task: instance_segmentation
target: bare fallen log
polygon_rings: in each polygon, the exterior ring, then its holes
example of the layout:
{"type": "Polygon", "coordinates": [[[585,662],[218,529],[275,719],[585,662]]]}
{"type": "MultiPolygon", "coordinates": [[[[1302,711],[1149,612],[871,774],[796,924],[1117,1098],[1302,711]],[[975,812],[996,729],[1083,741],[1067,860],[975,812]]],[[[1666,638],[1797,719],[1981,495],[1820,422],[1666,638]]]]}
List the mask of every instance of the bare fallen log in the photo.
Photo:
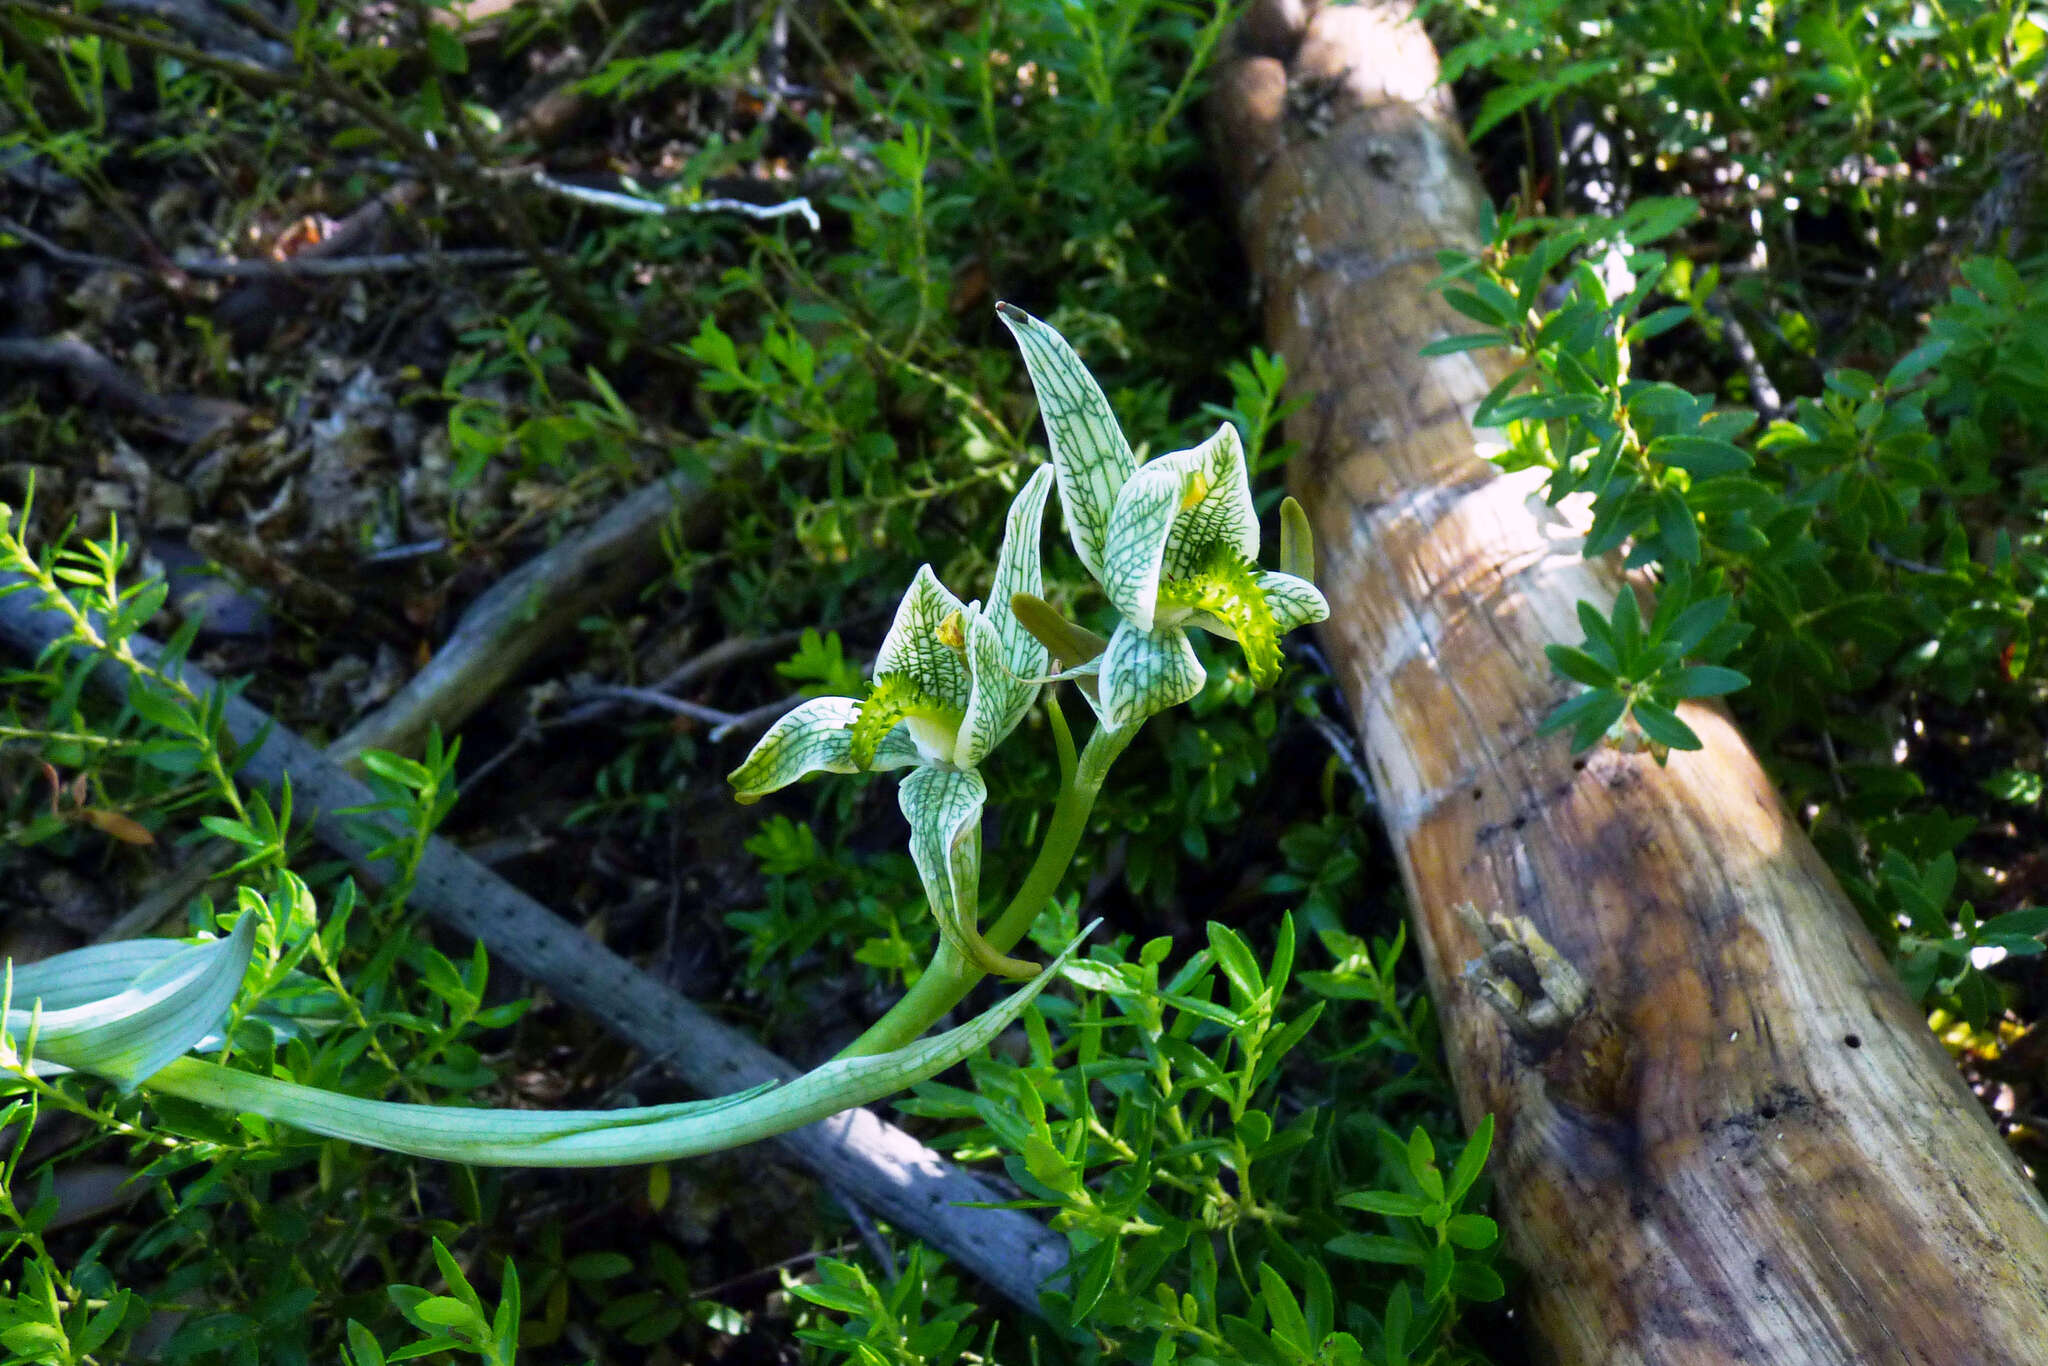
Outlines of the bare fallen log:
{"type": "MultiPolygon", "coordinates": [[[[484,941],[492,956],[596,1019],[702,1095],[713,1096],[796,1075],[797,1069],[607,949],[445,841],[434,838],[420,863],[410,903],[454,931],[484,941]]],[[[1037,1315],[1039,1286],[1062,1272],[1068,1256],[1065,1240],[1020,1211],[966,1207],[1006,1198],[971,1173],[947,1163],[913,1137],[865,1109],[855,1109],[775,1140],[825,1184],[943,1251],[1017,1306],[1037,1315]]],[[[238,776],[273,794],[289,776],[296,811],[323,842],[349,859],[362,879],[378,885],[388,878],[389,866],[367,856],[375,840],[363,817],[342,818],[337,812],[375,804],[370,790],[322,752],[237,696],[225,700],[226,726],[238,745],[252,746],[238,776]]],[[[0,595],[0,641],[31,658],[64,634],[64,618],[41,608],[33,591],[0,595]]],[[[96,685],[125,697],[128,675],[113,661],[103,661],[93,674],[96,685]]],[[[180,675],[196,691],[217,686],[200,669],[187,665],[180,675]]],[[[155,662],[161,652],[142,637],[130,637],[137,656],[155,662]]],[[[0,573],[0,592],[19,580],[0,573]]]]}
{"type": "Polygon", "coordinates": [[[1501,374],[1486,352],[1417,359],[1422,344],[1470,328],[1429,290],[1438,247],[1472,247],[1480,195],[1425,37],[1403,9],[1266,3],[1253,12],[1211,105],[1268,330],[1307,406],[1288,427],[1301,449],[1290,475],[1326,556],[1319,578],[1334,610],[1323,640],[1356,717],[1405,882],[1466,1118],[1498,1117],[1494,1167],[1510,1249],[1530,1271],[1530,1309],[1555,1359],[1568,1363],[1946,1364],[2048,1361],[2048,1222],[2040,1196],[2002,1144],[1724,711],[1691,704],[1685,717],[1707,746],[1660,769],[1648,756],[1603,751],[1575,761],[1564,738],[1534,732],[1571,687],[1551,673],[1540,647],[1576,637],[1574,602],[1610,604],[1621,585],[1613,564],[1584,562],[1577,537],[1519,476],[1502,476],[1476,454],[1468,413],[1501,374]]]}

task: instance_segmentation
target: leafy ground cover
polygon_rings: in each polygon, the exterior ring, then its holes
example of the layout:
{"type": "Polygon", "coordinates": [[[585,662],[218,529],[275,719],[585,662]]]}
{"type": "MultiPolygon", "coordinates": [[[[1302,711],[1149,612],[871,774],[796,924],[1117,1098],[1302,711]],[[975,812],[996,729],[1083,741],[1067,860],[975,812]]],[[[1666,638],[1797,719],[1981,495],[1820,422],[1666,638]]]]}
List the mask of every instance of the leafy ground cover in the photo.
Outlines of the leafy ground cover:
{"type": "MultiPolygon", "coordinates": [[[[447,835],[621,952],[806,1063],[825,1058],[882,1013],[935,943],[888,783],[834,782],[739,808],[723,776],[792,696],[855,695],[900,589],[925,561],[949,584],[985,583],[1001,514],[1045,440],[995,300],[1024,304],[1076,344],[1145,455],[1193,445],[1228,415],[1276,493],[1286,376],[1251,336],[1243,274],[1206,165],[1197,104],[1231,9],[1172,3],[736,7],[168,7],[169,18],[0,2],[0,498],[11,506],[6,561],[179,645],[303,735],[331,740],[398,691],[482,590],[652,479],[679,472],[701,485],[710,520],[678,515],[650,582],[579,622],[545,663],[492,696],[451,741],[367,764],[412,842],[447,835]],[[338,274],[233,273],[236,263],[323,261],[338,274]]],[[[1279,689],[1261,694],[1226,650],[1191,707],[1156,722],[1116,773],[1040,948],[1103,916],[1112,936],[991,1055],[896,1107],[929,1143],[986,1167],[1069,1237],[1074,1276],[1035,1323],[760,1150],[609,1172],[491,1172],[394,1158],[66,1079],[12,1082],[0,1341],[19,1361],[492,1359],[581,1360],[1523,1360],[1478,1170],[1487,1139],[1460,1134],[1419,983],[1402,968],[1402,898],[1314,650],[1297,646],[1279,689]]],[[[2037,239],[2041,25],[1992,5],[1931,25],[1913,7],[1742,9],[1710,27],[1682,5],[1439,5],[1431,14],[1502,214],[1462,280],[1481,326],[1530,352],[1534,407],[1504,412],[1511,459],[1560,462],[1633,377],[1756,415],[1712,454],[1642,443],[1611,523],[1723,608],[1732,702],[2020,1153],[2040,1163],[2040,982],[2020,969],[2042,900],[2039,381],[2048,346],[2037,239]],[[1600,231],[1531,221],[1633,207],[1634,256],[1600,231]],[[1777,518],[1806,532],[1791,564],[1763,557],[1741,531],[1777,518]],[[1628,373],[1587,362],[1612,317],[1634,327],[1628,373]],[[1576,259],[1628,271],[1631,283],[1571,284],[1576,259]]],[[[255,1009],[231,1033],[241,1064],[375,1097],[563,1108],[681,1100],[658,1066],[419,921],[404,877],[371,889],[240,787],[207,699],[144,686],[145,704],[102,702],[64,662],[9,659],[0,722],[0,949],[29,959],[100,936],[140,903],[172,934],[260,917],[255,1009]]],[[[1041,713],[991,767],[985,884],[1019,881],[1056,754],[1041,713]]],[[[1595,641],[1570,662],[1596,699],[1642,685],[1623,735],[1659,741],[1657,705],[1691,682],[1595,641]]],[[[1055,536],[1046,596],[1097,627],[1112,617],[1055,536]]]]}

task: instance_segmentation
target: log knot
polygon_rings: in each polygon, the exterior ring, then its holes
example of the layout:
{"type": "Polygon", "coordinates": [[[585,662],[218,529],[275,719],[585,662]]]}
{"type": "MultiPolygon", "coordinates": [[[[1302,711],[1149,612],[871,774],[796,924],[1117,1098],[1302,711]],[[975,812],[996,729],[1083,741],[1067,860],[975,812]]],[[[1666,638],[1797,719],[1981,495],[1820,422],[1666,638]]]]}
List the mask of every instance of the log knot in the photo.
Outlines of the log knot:
{"type": "Polygon", "coordinates": [[[1468,901],[1457,908],[1460,919],[1480,943],[1482,954],[1465,965],[1462,975],[1505,1022],[1524,1066],[1540,1071],[1543,1089],[1551,1098],[1597,1114],[1623,1114],[1629,1058],[1626,1042],[1577,969],[1552,947],[1527,917],[1484,916],[1468,901]]]}
{"type": "Polygon", "coordinates": [[[1481,944],[1482,955],[1466,963],[1462,974],[1503,1019],[1529,1062],[1539,1061],[1555,1052],[1590,1007],[1591,994],[1577,970],[1551,947],[1527,917],[1484,916],[1469,901],[1458,906],[1459,917],[1481,944]]]}

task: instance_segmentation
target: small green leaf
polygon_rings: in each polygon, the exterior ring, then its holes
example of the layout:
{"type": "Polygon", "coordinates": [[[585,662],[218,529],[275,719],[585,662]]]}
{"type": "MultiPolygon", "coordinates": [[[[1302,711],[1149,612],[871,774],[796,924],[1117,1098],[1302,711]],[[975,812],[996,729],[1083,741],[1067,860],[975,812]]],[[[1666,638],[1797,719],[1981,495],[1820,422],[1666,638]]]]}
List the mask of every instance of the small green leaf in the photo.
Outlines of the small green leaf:
{"type": "Polygon", "coordinates": [[[1710,665],[1700,665],[1686,668],[1675,677],[1664,691],[1675,700],[1725,695],[1747,687],[1750,681],[1746,675],[1734,669],[1710,665]]]}
{"type": "Polygon", "coordinates": [[[412,1307],[409,1315],[429,1328],[479,1328],[483,1326],[475,1310],[462,1300],[449,1297],[431,1297],[412,1307]]]}
{"type": "Polygon", "coordinates": [[[1632,715],[1648,738],[1673,750],[1694,751],[1702,749],[1703,745],[1695,733],[1671,710],[1646,701],[1638,700],[1632,708],[1632,715]]]}
{"type": "Polygon", "coordinates": [[[1454,1203],[1462,1199],[1475,1183],[1483,1171],[1493,1140],[1495,1128],[1493,1116],[1489,1114],[1482,1118],[1465,1145],[1455,1166],[1446,1197],[1454,1203]]]}
{"type": "Polygon", "coordinates": [[[1940,362],[1955,345],[1951,339],[1943,338],[1925,342],[1905,354],[1889,370],[1883,382],[1886,389],[1894,390],[1908,383],[1940,362]]]}
{"type": "Polygon", "coordinates": [[[1641,199],[1633,204],[1621,219],[1621,228],[1626,241],[1633,246],[1643,246],[1661,239],[1694,221],[1700,214],[1700,206],[1695,200],[1686,197],[1666,196],[1641,199]]]}
{"type": "Polygon", "coordinates": [[[368,1329],[354,1319],[349,1319],[346,1326],[346,1334],[355,1366],[386,1366],[386,1359],[380,1345],[368,1329]]]}
{"type": "Polygon", "coordinates": [[[1482,349],[1502,347],[1510,344],[1506,334],[1497,331],[1462,334],[1446,337],[1423,346],[1417,353],[1420,357],[1429,358],[1482,349]]]}
{"type": "Polygon", "coordinates": [[[1726,615],[1732,603],[1732,598],[1726,594],[1692,604],[1680,613],[1664,640],[1677,657],[1681,658],[1694,652],[1726,615]]]}
{"type": "Polygon", "coordinates": [[[1339,1196],[1338,1204],[1345,1207],[1396,1217],[1423,1217],[1435,1203],[1419,1195],[1389,1191],[1361,1191],[1339,1196]]]}
{"type": "Polygon", "coordinates": [[[1324,1247],[1331,1253],[1354,1260],[1400,1265],[1421,1266],[1427,1259],[1427,1251],[1416,1244],[1383,1235],[1345,1234],[1327,1241],[1324,1247]]]}
{"type": "Polygon", "coordinates": [[[1672,305],[1657,310],[1643,317],[1628,328],[1625,337],[1632,346],[1663,334],[1689,321],[1693,315],[1692,308],[1682,305],[1672,305]]]}
{"type": "Polygon", "coordinates": [[[1451,1217],[1446,1224],[1445,1231],[1450,1241],[1460,1247],[1470,1250],[1479,1250],[1490,1246],[1496,1241],[1498,1234],[1497,1226],[1492,1219],[1482,1215],[1470,1213],[1461,1213],[1451,1217]]]}
{"type": "Polygon", "coordinates": [[[596,1251],[576,1256],[567,1262],[565,1269],[570,1276],[579,1281],[600,1282],[628,1274],[633,1268],[633,1261],[619,1252],[596,1251]]]}
{"type": "Polygon", "coordinates": [[[451,30],[442,24],[434,23],[427,26],[427,44],[431,55],[437,67],[444,72],[458,74],[466,72],[468,68],[468,57],[465,47],[451,30]]]}
{"type": "Polygon", "coordinates": [[[1658,497],[1658,523],[1666,544],[1681,563],[1697,564],[1701,553],[1701,542],[1695,516],[1681,492],[1674,488],[1666,488],[1658,497]]]}
{"type": "Polygon", "coordinates": [[[1584,651],[1569,646],[1553,644],[1544,647],[1544,651],[1554,668],[1572,680],[1596,688],[1604,688],[1614,684],[1615,672],[1584,651]]]}
{"type": "Polygon", "coordinates": [[[1211,921],[1207,925],[1208,941],[1218,963],[1231,983],[1240,1005],[1257,1000],[1264,990],[1264,982],[1255,957],[1240,937],[1227,926],[1211,921]]]}
{"type": "Polygon", "coordinates": [[[1649,443],[1645,453],[1650,460],[1683,469],[1697,480],[1740,472],[1753,466],[1753,457],[1730,442],[1709,437],[1686,435],[1659,436],[1649,443]]]}
{"type": "Polygon", "coordinates": [[[1488,1303],[1503,1298],[1505,1287],[1498,1273],[1489,1265],[1476,1261],[1460,1261],[1451,1273],[1449,1284],[1450,1290],[1461,1299],[1479,1303],[1488,1303]]]}
{"type": "Polygon", "coordinates": [[[1546,735],[1567,727],[1574,727],[1574,749],[1583,749],[1596,742],[1628,710],[1627,698],[1621,693],[1607,689],[1592,689],[1569,699],[1552,712],[1538,728],[1538,735],[1546,735]]]}

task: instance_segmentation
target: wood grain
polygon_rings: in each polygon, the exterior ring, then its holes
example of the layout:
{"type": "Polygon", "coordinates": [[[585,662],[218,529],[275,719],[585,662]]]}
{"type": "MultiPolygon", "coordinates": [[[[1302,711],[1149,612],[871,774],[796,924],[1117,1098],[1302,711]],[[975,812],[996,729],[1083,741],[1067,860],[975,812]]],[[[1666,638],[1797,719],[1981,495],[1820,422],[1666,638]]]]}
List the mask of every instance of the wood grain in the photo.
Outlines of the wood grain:
{"type": "Polygon", "coordinates": [[[1622,585],[1612,564],[1582,560],[1578,529],[1541,501],[1528,475],[1504,476],[1483,459],[1469,413],[1502,372],[1493,351],[1418,359],[1421,344],[1471,328],[1429,291],[1439,247],[1470,247],[1482,197],[1424,36],[1401,9],[1256,5],[1215,85],[1210,110],[1272,344],[1289,362],[1292,392],[1311,400],[1287,432],[1301,449],[1289,476],[1315,527],[1331,618],[1324,642],[1355,716],[1399,860],[1466,1118],[1498,1117],[1494,1171],[1509,1248],[1529,1272],[1529,1309],[1550,1357],[1564,1363],[1927,1363],[2048,1363],[2048,1209],[1975,1102],[1724,710],[1689,703],[1682,713],[1707,746],[1660,769],[1649,757],[1602,750],[1575,760],[1563,736],[1536,738],[1536,726],[1573,687],[1550,671],[1541,647],[1576,640],[1575,602],[1609,606],[1622,585]],[[1593,1005],[1568,1034],[1537,1048],[1516,1040],[1462,971],[1482,946],[1455,909],[1468,899],[1490,917],[1522,917],[1585,978],[1593,1005]]]}

